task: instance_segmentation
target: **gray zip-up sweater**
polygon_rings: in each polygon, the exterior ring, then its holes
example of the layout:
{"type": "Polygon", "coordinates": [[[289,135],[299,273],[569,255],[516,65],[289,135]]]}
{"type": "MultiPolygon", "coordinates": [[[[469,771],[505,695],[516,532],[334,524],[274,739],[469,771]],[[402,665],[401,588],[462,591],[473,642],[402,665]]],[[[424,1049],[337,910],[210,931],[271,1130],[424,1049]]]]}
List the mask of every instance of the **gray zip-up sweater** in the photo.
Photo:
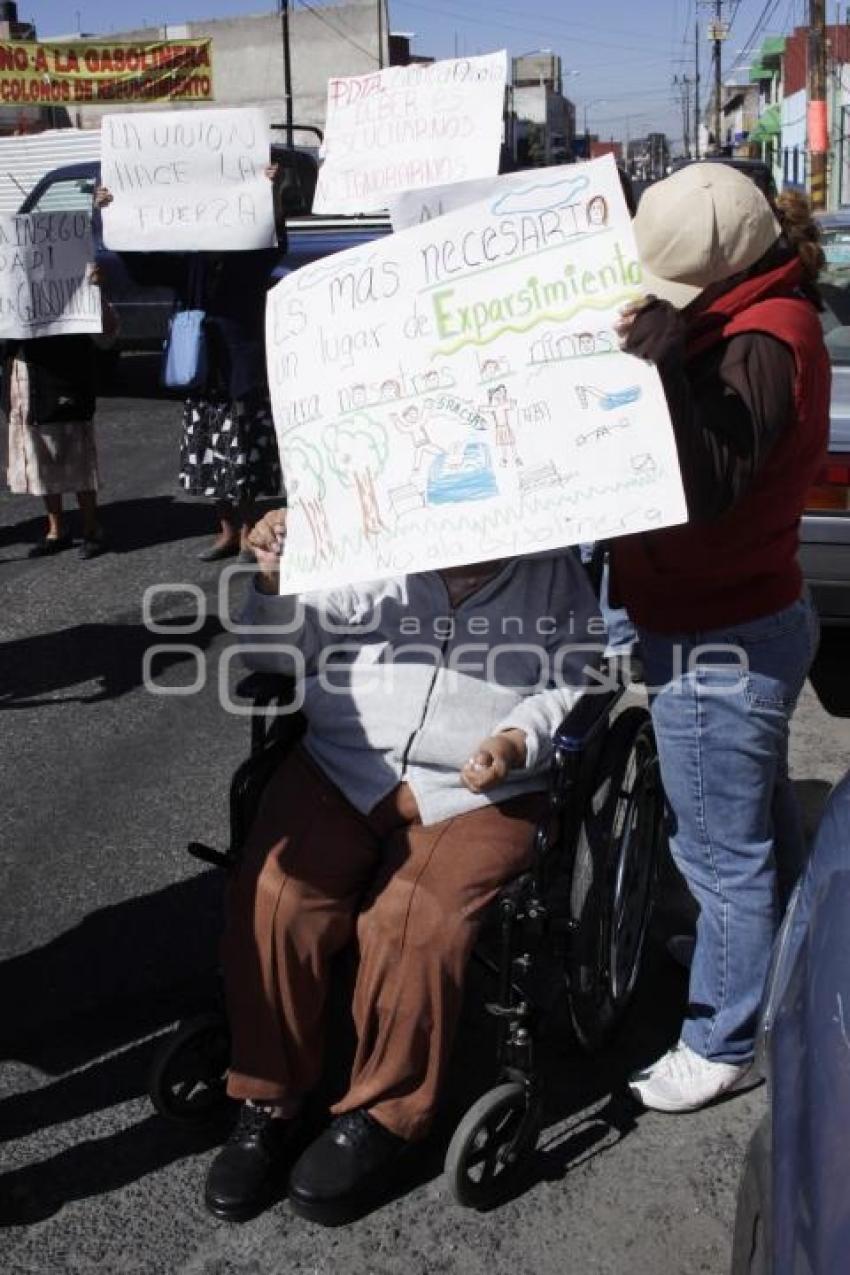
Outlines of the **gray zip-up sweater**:
{"type": "Polygon", "coordinates": [[[513,560],[480,589],[453,608],[442,578],[435,571],[295,597],[270,596],[252,588],[241,622],[253,630],[244,636],[243,660],[250,668],[296,676],[308,726],[303,742],[309,754],[359,811],[366,814],[404,779],[414,792],[423,823],[429,824],[546,786],[551,737],[578,697],[605,638],[595,599],[583,570],[570,553],[513,560]],[[483,738],[512,727],[526,732],[526,767],[512,772],[505,783],[477,796],[461,784],[460,771],[483,738]]]}

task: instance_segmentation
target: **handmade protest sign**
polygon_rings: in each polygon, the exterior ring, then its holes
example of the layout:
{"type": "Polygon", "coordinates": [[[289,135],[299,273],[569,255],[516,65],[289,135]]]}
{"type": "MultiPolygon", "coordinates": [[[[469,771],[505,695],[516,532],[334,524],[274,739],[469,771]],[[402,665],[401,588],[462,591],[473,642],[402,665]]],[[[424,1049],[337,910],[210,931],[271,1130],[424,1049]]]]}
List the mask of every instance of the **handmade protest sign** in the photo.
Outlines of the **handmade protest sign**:
{"type": "Polygon", "coordinates": [[[505,51],[478,57],[391,68],[370,75],[330,79],[323,157],[313,208],[318,213],[348,213],[381,211],[392,195],[404,190],[424,188],[498,174],[507,62],[505,51]]]}
{"type": "Polygon", "coordinates": [[[276,246],[271,182],[264,173],[270,154],[268,130],[263,111],[255,108],[220,109],[106,114],[102,123],[101,180],[115,198],[103,211],[104,241],[109,248],[121,251],[188,251],[258,249],[276,246]]]}
{"type": "Polygon", "coordinates": [[[387,202],[393,231],[398,232],[431,220],[488,198],[495,192],[508,190],[513,186],[524,186],[528,184],[528,170],[515,173],[489,177],[419,190],[407,191],[393,197],[387,202]]]}
{"type": "Polygon", "coordinates": [[[75,333],[99,333],[102,329],[100,289],[90,282],[93,254],[90,216],[83,212],[46,212],[21,215],[0,215],[0,339],[21,339],[75,333]]]}
{"type": "Polygon", "coordinates": [[[281,281],[268,296],[267,337],[269,380],[290,511],[280,588],[285,593],[538,551],[684,522],[687,516],[675,445],[660,379],[652,365],[620,352],[613,325],[622,306],[641,294],[641,270],[614,162],[610,156],[587,164],[528,172],[524,183],[498,184],[489,199],[401,233],[306,266],[281,281]]]}

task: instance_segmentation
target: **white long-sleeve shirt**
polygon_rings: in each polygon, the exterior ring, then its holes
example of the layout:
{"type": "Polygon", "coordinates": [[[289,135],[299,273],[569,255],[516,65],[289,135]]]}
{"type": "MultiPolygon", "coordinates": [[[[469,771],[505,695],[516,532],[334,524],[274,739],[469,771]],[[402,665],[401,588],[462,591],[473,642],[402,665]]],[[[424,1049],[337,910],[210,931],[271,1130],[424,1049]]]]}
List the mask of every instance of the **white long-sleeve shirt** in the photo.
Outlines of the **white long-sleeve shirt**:
{"type": "Polygon", "coordinates": [[[580,564],[566,551],[560,554],[512,560],[478,590],[453,607],[441,575],[430,572],[293,597],[276,597],[252,589],[241,621],[253,630],[243,638],[245,662],[250,668],[295,676],[308,725],[303,744],[313,759],[359,811],[367,813],[403,780],[411,786],[425,824],[545,787],[552,735],[578,698],[605,642],[595,598],[580,564]],[[514,727],[526,735],[526,764],[485,794],[474,795],[461,784],[460,771],[483,738],[514,727]]]}

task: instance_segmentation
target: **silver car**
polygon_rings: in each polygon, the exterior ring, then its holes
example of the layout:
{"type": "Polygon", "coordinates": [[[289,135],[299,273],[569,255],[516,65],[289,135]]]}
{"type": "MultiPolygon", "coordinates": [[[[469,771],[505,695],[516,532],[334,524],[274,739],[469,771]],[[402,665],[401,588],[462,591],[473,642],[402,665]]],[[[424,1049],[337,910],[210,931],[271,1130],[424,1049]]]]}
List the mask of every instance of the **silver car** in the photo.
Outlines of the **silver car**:
{"type": "Polygon", "coordinates": [[[850,625],[850,215],[850,211],[825,215],[819,219],[827,267],[820,279],[826,308],[822,317],[826,344],[831,358],[833,377],[829,458],[818,484],[811,492],[801,528],[801,565],[811,588],[824,626],[850,625]]]}

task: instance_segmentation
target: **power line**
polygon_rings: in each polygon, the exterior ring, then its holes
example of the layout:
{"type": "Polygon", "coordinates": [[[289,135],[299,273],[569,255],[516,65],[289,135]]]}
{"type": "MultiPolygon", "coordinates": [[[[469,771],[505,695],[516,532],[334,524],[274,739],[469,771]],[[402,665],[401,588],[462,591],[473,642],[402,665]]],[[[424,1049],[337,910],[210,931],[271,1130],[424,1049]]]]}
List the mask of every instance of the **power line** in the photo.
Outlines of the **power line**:
{"type": "MultiPolygon", "coordinates": [[[[429,3],[422,3],[417,0],[403,0],[404,5],[427,13],[449,17],[458,22],[480,27],[480,16],[476,17],[453,10],[437,7],[429,3]]],[[[658,47],[654,41],[643,46],[637,46],[633,40],[628,43],[617,43],[589,39],[581,36],[581,46],[605,48],[620,52],[625,51],[635,52],[636,48],[640,51],[644,48],[648,51],[656,51],[658,47]]],[[[546,25],[536,30],[550,32],[552,27],[563,27],[572,32],[573,24],[569,21],[565,21],[538,14],[529,14],[530,19],[536,18],[546,25]]],[[[493,20],[488,24],[502,29],[518,31],[524,34],[530,34],[528,22],[523,24],[506,22],[502,20],[493,20]]],[[[497,10],[488,6],[488,14],[492,12],[502,12],[516,14],[516,10],[497,10]]]]}
{"type": "Polygon", "coordinates": [[[306,0],[296,0],[296,3],[309,12],[351,46],[375,61],[380,63],[380,50],[377,56],[374,50],[367,49],[334,24],[317,8],[312,5],[306,0]]]}

